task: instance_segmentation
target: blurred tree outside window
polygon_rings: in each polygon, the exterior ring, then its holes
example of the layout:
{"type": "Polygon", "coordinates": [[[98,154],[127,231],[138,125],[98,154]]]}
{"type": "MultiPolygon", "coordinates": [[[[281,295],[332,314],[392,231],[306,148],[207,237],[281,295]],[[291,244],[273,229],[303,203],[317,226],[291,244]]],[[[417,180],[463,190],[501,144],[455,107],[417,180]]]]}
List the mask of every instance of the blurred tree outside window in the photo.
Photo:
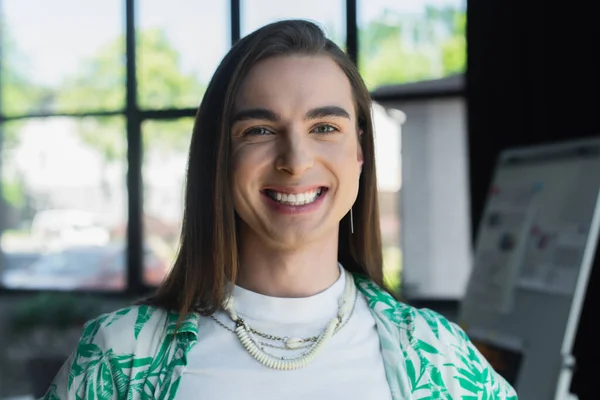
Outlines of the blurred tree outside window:
{"type": "Polygon", "coordinates": [[[413,9],[403,9],[405,3],[382,0],[371,1],[363,0],[359,2],[359,69],[367,85],[371,90],[383,85],[401,84],[440,78],[464,72],[466,63],[466,9],[463,3],[445,1],[442,5],[421,4],[413,9]]]}
{"type": "Polygon", "coordinates": [[[240,4],[241,10],[241,36],[245,36],[260,27],[279,20],[292,18],[307,19],[319,25],[326,33],[329,38],[341,48],[345,49],[346,36],[345,11],[345,0],[305,0],[301,2],[288,1],[256,0],[241,0],[240,4]]]}
{"type": "MultiPolygon", "coordinates": [[[[176,242],[179,237],[180,220],[182,211],[181,194],[183,187],[182,179],[160,173],[152,173],[152,166],[169,164],[168,160],[175,158],[174,163],[181,168],[177,175],[183,176],[193,123],[187,118],[173,120],[161,121],[146,120],[142,125],[144,200],[144,241],[148,252],[144,262],[147,269],[153,269],[148,283],[156,285],[160,282],[170,266],[175,255],[176,242]],[[167,198],[166,203],[160,203],[162,207],[152,206],[156,204],[156,198],[167,198]],[[180,186],[169,186],[174,182],[180,182],[180,186]]],[[[139,97],[145,99],[146,105],[161,108],[173,106],[184,107],[190,104],[199,104],[205,91],[205,83],[199,82],[196,76],[182,73],[179,54],[164,32],[159,29],[137,30],[139,61],[137,65],[139,81],[147,84],[138,85],[139,97]]],[[[97,124],[80,129],[82,137],[86,144],[101,154],[106,162],[126,159],[126,147],[121,146],[121,139],[111,123],[98,120],[97,124]]],[[[79,80],[80,84],[71,90],[63,91],[60,100],[70,101],[82,95],[99,80],[107,80],[124,72],[120,69],[107,69],[100,69],[107,75],[98,77],[89,76],[79,80]]],[[[111,53],[101,48],[93,62],[102,64],[105,56],[111,53]]],[[[123,40],[119,39],[106,48],[118,52],[118,44],[123,40]]],[[[126,225],[122,225],[121,235],[126,235],[126,225]]],[[[104,98],[107,103],[113,101],[109,96],[104,98]]]]}
{"type": "MultiPolygon", "coordinates": [[[[49,174],[58,161],[54,152],[52,156],[32,152],[33,141],[26,137],[39,135],[46,125],[45,143],[58,151],[68,151],[63,143],[76,143],[79,152],[92,152],[95,156],[85,159],[93,164],[73,165],[73,172],[86,173],[97,170],[99,192],[87,190],[88,194],[94,194],[116,214],[107,218],[111,223],[103,221],[110,233],[110,243],[125,244],[127,221],[123,214],[125,204],[123,200],[127,150],[126,135],[124,120],[113,117],[98,116],[91,118],[16,120],[2,124],[2,174],[3,212],[2,241],[3,256],[9,260],[9,268],[16,266],[28,267],[20,271],[32,274],[38,264],[64,270],[73,256],[63,250],[51,249],[52,254],[42,256],[43,249],[36,247],[33,230],[36,215],[55,209],[91,210],[93,202],[66,199],[57,195],[64,187],[45,187],[42,191],[19,167],[16,157],[26,152],[46,165],[30,175],[39,177],[44,170],[49,174]],[[119,194],[120,203],[113,201],[114,193],[119,194]],[[115,181],[114,171],[124,171],[119,175],[115,181]]],[[[80,68],[60,81],[60,89],[52,88],[52,95],[46,98],[45,109],[74,113],[82,113],[106,110],[123,110],[125,90],[125,61],[124,35],[119,35],[95,48],[90,54],[80,60],[80,68]]],[[[163,27],[137,30],[137,68],[139,96],[143,106],[155,108],[176,108],[197,106],[201,101],[206,85],[196,74],[183,72],[181,55],[163,27]]],[[[179,222],[173,217],[181,212],[181,187],[175,191],[175,199],[169,203],[170,209],[145,207],[144,224],[146,231],[144,258],[146,269],[144,278],[148,284],[159,284],[173,258],[173,232],[179,230],[179,222]],[[169,229],[153,229],[170,223],[169,229]]],[[[4,52],[11,51],[15,56],[3,57],[2,72],[3,115],[11,115],[43,111],[36,103],[40,93],[48,93],[48,88],[25,73],[26,69],[20,67],[17,46],[3,46],[4,52]]],[[[143,145],[144,167],[160,164],[165,157],[175,157],[179,162],[186,159],[192,126],[188,118],[161,123],[143,123],[143,145]]],[[[124,247],[116,248],[111,244],[110,268],[120,272],[101,289],[124,289],[125,266],[124,247]]],[[[148,183],[143,187],[150,206],[157,203],[153,199],[165,197],[164,184],[146,175],[148,183]]],[[[7,287],[23,287],[27,282],[12,272],[3,282],[7,287]]],[[[69,288],[45,276],[43,281],[30,279],[31,284],[37,283],[37,287],[69,288]]],[[[89,278],[87,283],[79,280],[77,285],[93,289],[89,278]]],[[[97,265],[97,254],[86,266],[97,265]]],[[[71,188],[78,193],[86,190],[85,186],[71,188]]],[[[165,182],[182,181],[162,176],[165,182]]],[[[186,172],[183,164],[180,174],[186,172]]]]}
{"type": "Polygon", "coordinates": [[[76,0],[54,0],[50,2],[37,0],[2,0],[0,12],[1,40],[1,53],[0,91],[2,95],[2,115],[9,116],[48,113],[119,111],[123,109],[125,101],[125,82],[123,74],[111,76],[101,69],[125,69],[123,52],[106,51],[102,64],[86,62],[101,47],[113,39],[124,35],[123,15],[124,9],[122,0],[108,0],[94,3],[94,7],[76,0]],[[90,76],[110,78],[114,80],[99,80],[82,96],[75,101],[67,102],[56,100],[63,90],[81,84],[80,80],[90,76]],[[112,97],[111,103],[101,100],[107,96],[112,97]],[[111,106],[103,109],[102,104],[111,106]]]}

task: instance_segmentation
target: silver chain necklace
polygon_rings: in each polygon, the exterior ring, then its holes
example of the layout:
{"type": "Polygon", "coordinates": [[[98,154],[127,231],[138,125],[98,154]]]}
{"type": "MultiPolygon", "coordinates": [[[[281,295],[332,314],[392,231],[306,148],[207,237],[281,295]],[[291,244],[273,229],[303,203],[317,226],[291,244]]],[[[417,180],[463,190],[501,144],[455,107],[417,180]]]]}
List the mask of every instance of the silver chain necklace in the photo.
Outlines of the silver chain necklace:
{"type": "MultiPolygon", "coordinates": [[[[304,352],[299,357],[278,357],[266,351],[263,344],[257,337],[256,330],[249,327],[246,321],[239,317],[234,308],[234,297],[230,297],[224,305],[224,310],[237,325],[233,330],[224,325],[213,316],[211,316],[219,325],[236,334],[244,347],[253,358],[270,368],[281,370],[291,370],[303,367],[313,361],[316,356],[327,342],[345,325],[344,320],[348,321],[354,310],[358,293],[354,280],[351,274],[346,271],[344,291],[338,302],[339,306],[337,314],[328,324],[321,334],[307,347],[308,351],[304,352]]],[[[296,349],[304,347],[305,339],[297,338],[281,338],[274,335],[261,334],[263,335],[280,339],[285,339],[285,344],[288,349],[296,349]]]]}
{"type": "MultiPolygon", "coordinates": [[[[296,339],[303,345],[297,347],[291,342],[288,336],[281,337],[260,332],[249,326],[250,332],[261,337],[269,340],[283,342],[284,346],[278,346],[262,341],[258,343],[265,347],[269,347],[284,350],[294,350],[307,348],[312,345],[307,343],[313,343],[318,340],[318,336],[314,336],[307,338],[296,339]]],[[[355,295],[352,308],[347,318],[337,328],[334,332],[334,335],[338,333],[348,322],[351,318],[355,309],[358,296],[358,290],[355,295]]],[[[226,325],[213,315],[209,317],[214,320],[218,325],[230,332],[236,334],[235,330],[226,325]]]]}

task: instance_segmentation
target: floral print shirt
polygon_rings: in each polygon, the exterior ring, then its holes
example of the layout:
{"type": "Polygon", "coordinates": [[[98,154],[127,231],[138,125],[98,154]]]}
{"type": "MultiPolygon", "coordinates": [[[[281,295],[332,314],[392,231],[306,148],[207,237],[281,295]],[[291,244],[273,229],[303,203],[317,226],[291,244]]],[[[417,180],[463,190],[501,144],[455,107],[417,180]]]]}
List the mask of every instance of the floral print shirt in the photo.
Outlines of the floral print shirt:
{"type": "MultiPolygon", "coordinates": [[[[175,329],[179,314],[144,305],[133,306],[100,316],[86,323],[77,347],[58,373],[43,399],[48,400],[100,400],[117,399],[138,400],[157,399],[174,400],[187,362],[186,355],[202,334],[198,329],[198,313],[187,314],[179,330],[175,329]]],[[[439,314],[428,309],[418,309],[399,302],[367,278],[355,274],[356,285],[366,298],[376,322],[387,379],[394,400],[420,399],[503,400],[518,400],[516,392],[490,365],[472,343],[462,329],[439,314]]]]}

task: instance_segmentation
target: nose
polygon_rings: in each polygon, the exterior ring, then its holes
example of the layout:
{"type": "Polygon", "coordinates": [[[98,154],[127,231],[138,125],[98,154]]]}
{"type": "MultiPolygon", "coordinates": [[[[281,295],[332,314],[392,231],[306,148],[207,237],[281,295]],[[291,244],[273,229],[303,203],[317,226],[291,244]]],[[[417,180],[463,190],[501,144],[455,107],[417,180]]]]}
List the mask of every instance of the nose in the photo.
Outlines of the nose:
{"type": "Polygon", "coordinates": [[[314,157],[311,149],[309,135],[303,132],[290,132],[286,135],[282,135],[278,148],[279,153],[277,158],[276,167],[278,171],[284,172],[292,176],[301,176],[304,172],[313,167],[314,163],[314,157]]]}

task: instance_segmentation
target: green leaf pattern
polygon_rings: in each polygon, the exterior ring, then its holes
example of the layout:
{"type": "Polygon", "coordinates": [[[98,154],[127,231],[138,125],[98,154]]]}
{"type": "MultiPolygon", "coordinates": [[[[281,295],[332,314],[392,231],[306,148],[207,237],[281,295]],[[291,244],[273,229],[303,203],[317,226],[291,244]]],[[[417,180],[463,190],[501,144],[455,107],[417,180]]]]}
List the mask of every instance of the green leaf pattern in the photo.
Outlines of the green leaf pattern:
{"type": "Polygon", "coordinates": [[[43,399],[48,400],[62,400],[71,399],[100,400],[121,399],[125,400],[172,399],[179,383],[178,378],[185,367],[185,355],[195,341],[198,316],[193,313],[186,317],[177,337],[173,335],[178,315],[146,306],[140,306],[121,310],[101,316],[85,324],[76,350],[63,365],[43,399]]]}
{"type": "Polygon", "coordinates": [[[151,317],[155,310],[155,309],[148,306],[139,306],[137,317],[134,328],[134,333],[135,339],[138,339],[138,336],[141,330],[151,317]]]}
{"type": "Polygon", "coordinates": [[[355,275],[355,280],[360,291],[364,294],[376,320],[386,369],[391,365],[402,366],[387,376],[390,387],[399,389],[396,394],[393,390],[394,399],[457,399],[518,400],[517,394],[512,386],[490,366],[488,362],[479,352],[462,329],[434,311],[427,309],[417,309],[396,301],[367,278],[355,275]],[[385,346],[393,346],[401,351],[385,351],[385,346]]]}
{"type": "MultiPolygon", "coordinates": [[[[176,331],[178,314],[147,306],[134,306],[101,316],[85,324],[77,348],[65,363],[43,398],[45,400],[65,400],[69,399],[102,400],[117,399],[122,400],[175,400],[181,377],[187,365],[186,355],[198,339],[198,315],[190,312],[176,331]]],[[[388,382],[394,400],[417,399],[435,399],[458,400],[463,399],[518,400],[516,392],[500,375],[495,372],[458,326],[431,310],[414,308],[398,302],[367,278],[355,274],[357,286],[366,299],[376,322],[388,382]]]]}

